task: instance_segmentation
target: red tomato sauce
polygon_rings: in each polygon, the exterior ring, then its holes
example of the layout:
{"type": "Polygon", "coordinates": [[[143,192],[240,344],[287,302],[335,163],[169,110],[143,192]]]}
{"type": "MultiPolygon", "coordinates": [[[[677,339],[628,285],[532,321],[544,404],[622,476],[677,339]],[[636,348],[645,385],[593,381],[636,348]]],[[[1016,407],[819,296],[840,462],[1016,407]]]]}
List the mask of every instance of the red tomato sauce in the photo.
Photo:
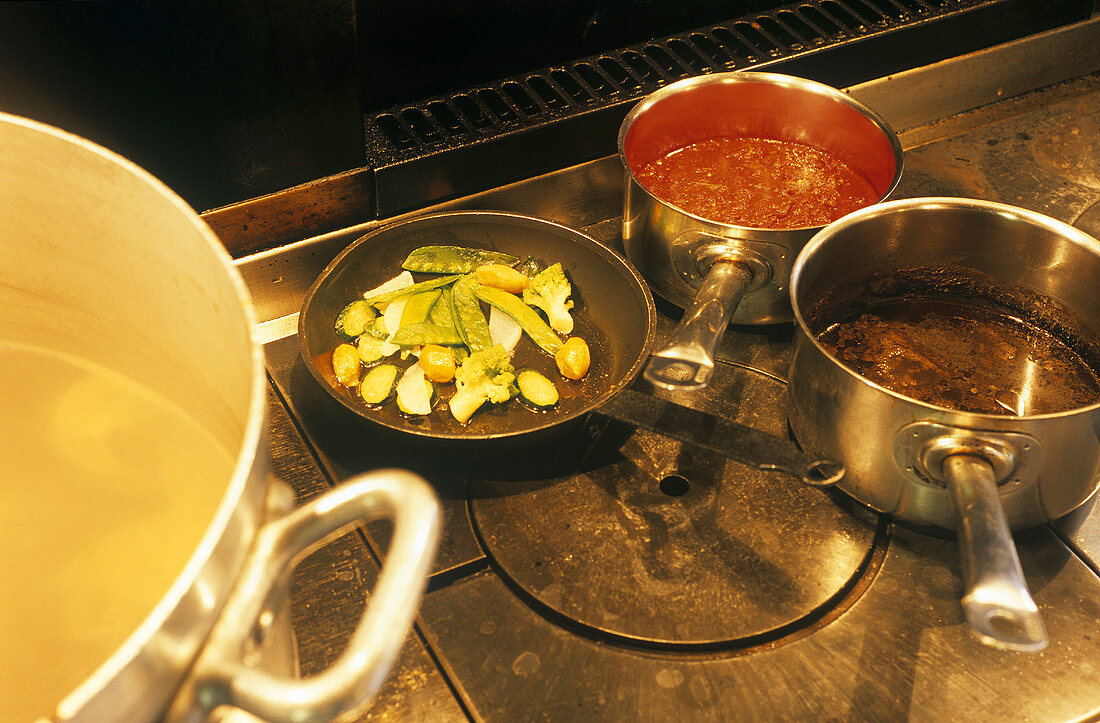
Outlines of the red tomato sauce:
{"type": "Polygon", "coordinates": [[[834,155],[801,143],[754,137],[723,136],[709,139],[674,150],[635,171],[638,181],[654,196],[681,209],[711,221],[756,228],[783,229],[823,226],[853,211],[876,202],[879,196],[868,181],[834,155]]]}

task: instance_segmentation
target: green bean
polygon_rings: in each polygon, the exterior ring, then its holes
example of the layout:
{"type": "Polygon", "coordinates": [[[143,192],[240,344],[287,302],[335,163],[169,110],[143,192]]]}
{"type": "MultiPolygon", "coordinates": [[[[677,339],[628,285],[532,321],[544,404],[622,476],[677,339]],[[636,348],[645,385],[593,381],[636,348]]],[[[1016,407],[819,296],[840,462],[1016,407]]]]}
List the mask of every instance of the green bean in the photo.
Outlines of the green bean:
{"type": "Polygon", "coordinates": [[[444,276],[427,280],[399,289],[375,295],[371,297],[366,297],[365,301],[373,305],[377,305],[386,303],[400,297],[443,287],[449,285],[461,277],[458,273],[453,275],[444,276]]]}
{"type": "Polygon", "coordinates": [[[508,254],[488,250],[453,246],[425,246],[416,249],[410,253],[402,265],[404,269],[415,272],[454,274],[471,272],[478,266],[489,263],[514,264],[519,259],[508,254]]]}
{"type": "Polygon", "coordinates": [[[421,346],[428,344],[435,344],[443,346],[460,346],[465,342],[458,331],[453,328],[444,327],[425,321],[402,326],[392,337],[391,343],[403,347],[421,346]]]}
{"type": "Polygon", "coordinates": [[[467,347],[473,352],[488,349],[492,344],[487,321],[482,311],[477,298],[471,288],[478,286],[475,277],[471,274],[459,279],[452,288],[452,309],[455,325],[467,347]]]}
{"type": "Polygon", "coordinates": [[[541,348],[552,356],[562,347],[562,341],[537,312],[516,296],[496,288],[475,284],[472,288],[473,295],[503,312],[514,319],[528,336],[541,348]]]}

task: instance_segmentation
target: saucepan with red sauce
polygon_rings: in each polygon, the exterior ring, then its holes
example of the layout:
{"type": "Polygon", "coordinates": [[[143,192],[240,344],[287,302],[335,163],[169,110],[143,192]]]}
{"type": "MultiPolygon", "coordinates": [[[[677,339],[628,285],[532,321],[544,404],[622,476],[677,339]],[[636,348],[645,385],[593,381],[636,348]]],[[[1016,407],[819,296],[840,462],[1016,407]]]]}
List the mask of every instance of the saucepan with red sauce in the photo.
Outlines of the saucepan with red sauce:
{"type": "Polygon", "coordinates": [[[713,370],[713,354],[728,323],[765,324],[792,321],[787,285],[794,257],[818,230],[846,214],[885,199],[895,188],[902,170],[902,151],[895,133],[882,117],[834,88],[804,79],[771,73],[733,72],[691,78],[672,84],[646,97],[628,114],[620,129],[617,146],[626,171],[623,234],[626,254],[658,295],[687,310],[667,346],[651,356],[645,371],[646,379],[662,388],[679,389],[705,386],[713,370]]]}
{"type": "Polygon", "coordinates": [[[852,213],[816,234],[796,259],[790,281],[796,332],[788,386],[790,427],[805,450],[841,461],[846,471],[837,486],[870,507],[903,520],[958,530],[966,582],[962,603],[970,627],[984,643],[1011,650],[1041,650],[1047,640],[1038,609],[1027,588],[1009,530],[1037,525],[1067,514],[1086,501],[1100,485],[1100,259],[1100,242],[1065,224],[1027,210],[991,202],[956,198],[926,198],[887,202],[852,213]]]}

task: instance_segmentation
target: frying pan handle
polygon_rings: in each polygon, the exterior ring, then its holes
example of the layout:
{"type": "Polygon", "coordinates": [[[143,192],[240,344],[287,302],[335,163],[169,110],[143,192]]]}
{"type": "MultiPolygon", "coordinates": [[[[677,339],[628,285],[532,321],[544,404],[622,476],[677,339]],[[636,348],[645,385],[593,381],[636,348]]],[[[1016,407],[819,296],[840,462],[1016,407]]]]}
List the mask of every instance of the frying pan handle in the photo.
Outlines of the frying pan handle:
{"type": "MultiPolygon", "coordinates": [[[[812,486],[824,487],[836,484],[843,476],[846,468],[840,463],[806,453],[789,439],[759,431],[736,422],[664,400],[628,388],[620,391],[591,413],[595,417],[615,420],[696,446],[759,469],[782,471],[797,477],[802,483],[812,486]]],[[[602,428],[596,423],[594,431],[602,428]]]]}
{"type": "Polygon", "coordinates": [[[387,469],[362,474],[347,481],[260,529],[244,570],[168,719],[201,722],[218,706],[231,706],[272,723],[328,721],[355,709],[371,700],[386,676],[407,635],[417,611],[438,541],[440,510],[434,491],[421,477],[403,470],[387,469]],[[287,572],[293,562],[330,540],[364,523],[385,517],[394,521],[392,540],[382,569],[360,621],[342,655],[327,670],[305,680],[279,676],[245,663],[249,642],[279,584],[286,584],[287,572]]]}
{"type": "Polygon", "coordinates": [[[972,633],[985,644],[1004,650],[1031,652],[1045,648],[1048,641],[1043,621],[1028,591],[1014,543],[1000,503],[993,466],[982,457],[972,454],[952,454],[943,460],[943,470],[954,504],[962,553],[966,591],[961,601],[972,633]]]}
{"type": "Polygon", "coordinates": [[[652,355],[644,371],[644,377],[655,386],[669,390],[690,390],[705,386],[714,371],[714,353],[731,318],[752,281],[753,273],[749,267],[734,260],[717,260],[710,266],[691,306],[685,313],[666,346],[652,355]]]}

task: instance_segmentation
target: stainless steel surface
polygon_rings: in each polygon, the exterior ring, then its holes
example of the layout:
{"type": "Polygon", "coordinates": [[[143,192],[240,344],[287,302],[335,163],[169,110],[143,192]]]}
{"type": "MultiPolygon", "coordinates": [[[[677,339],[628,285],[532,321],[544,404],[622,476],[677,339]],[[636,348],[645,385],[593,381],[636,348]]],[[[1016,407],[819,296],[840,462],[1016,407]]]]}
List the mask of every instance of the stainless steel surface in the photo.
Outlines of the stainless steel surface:
{"type": "Polygon", "coordinates": [[[438,541],[439,511],[433,490],[423,479],[405,470],[387,469],[364,473],[344,482],[341,486],[269,522],[259,530],[236,590],[231,595],[167,716],[173,720],[200,722],[223,705],[249,712],[268,722],[329,721],[369,704],[387,676],[416,614],[438,541]],[[248,632],[263,624],[273,599],[284,601],[286,574],[297,557],[352,528],[380,519],[392,522],[394,528],[383,570],[371,592],[369,602],[342,655],[322,671],[306,679],[266,670],[250,662],[248,632]]]}
{"type": "MultiPolygon", "coordinates": [[[[961,269],[977,272],[1001,287],[1056,300],[1083,323],[1081,339],[1095,347],[1100,334],[1100,292],[1093,280],[1100,277],[1100,242],[1058,220],[1003,204],[968,199],[916,198],[888,202],[853,213],[817,234],[796,260],[790,283],[797,324],[788,388],[791,427],[805,448],[845,463],[848,472],[838,486],[872,508],[920,524],[952,527],[956,515],[948,492],[899,466],[890,450],[896,430],[917,422],[937,423],[979,436],[983,431],[1024,433],[1037,440],[1043,452],[1042,464],[1032,477],[1016,476],[1000,490],[1008,522],[1014,528],[1036,525],[1067,514],[1091,496],[1100,484],[1100,403],[1052,414],[1017,416],[982,414],[953,410],[905,397],[867,380],[840,362],[815,338],[827,324],[837,321],[842,308],[834,305],[815,310],[832,294],[873,298],[875,280],[916,268],[961,269]]],[[[1019,394],[1027,396],[1029,378],[1021,378],[1019,394]]]]}
{"type": "Polygon", "coordinates": [[[1001,508],[993,466],[981,456],[957,452],[948,456],[944,463],[944,469],[958,518],[959,539],[966,587],[962,602],[970,629],[980,641],[995,648],[1008,651],[1037,652],[1049,645],[1046,631],[1036,605],[1030,596],[1008,526],[1001,508]]]}
{"type": "MultiPolygon", "coordinates": [[[[517,720],[704,719],[829,720],[1085,720],[1100,716],[1100,636],[1095,635],[1100,613],[1100,517],[1091,500],[1065,519],[1013,533],[1023,571],[1051,640],[1039,657],[994,651],[972,639],[958,603],[963,587],[957,543],[950,534],[895,523],[835,495],[810,490],[654,435],[611,429],[612,446],[581,470],[569,467],[573,446],[557,445],[476,464],[421,450],[415,465],[435,484],[445,507],[445,528],[435,572],[397,672],[363,719],[517,720]]],[[[958,195],[1016,203],[1071,223],[1100,197],[1097,120],[1100,116],[1100,25],[1092,21],[1056,34],[892,76],[849,90],[899,127],[907,166],[895,196],[958,195]]],[[[266,346],[269,371],[282,401],[317,459],[279,446],[279,463],[303,478],[337,480],[408,453],[335,412],[299,361],[295,338],[275,339],[266,346]]],[[[700,395],[667,397],[775,434],[784,433],[784,381],[791,354],[791,329],[733,326],[720,346],[713,385],[700,395]]],[[[544,217],[582,229],[608,246],[621,244],[622,165],[612,156],[436,208],[497,208],[544,217]]],[[[296,313],[307,287],[339,250],[365,231],[360,226],[238,263],[269,322],[296,313]]],[[[318,594],[297,593],[295,621],[306,668],[334,654],[361,568],[370,560],[339,557],[330,581],[327,562],[309,570],[322,581],[318,594]]],[[[681,312],[665,303],[658,320],[659,336],[667,338],[681,312]]],[[[364,538],[371,551],[383,550],[388,531],[372,525],[364,538]]]]}
{"type": "MultiPolygon", "coordinates": [[[[83,596],[85,590],[50,586],[51,576],[68,577],[79,571],[34,557],[18,539],[5,544],[5,567],[25,554],[32,574],[4,581],[8,588],[41,589],[40,616],[74,631],[115,622],[130,595],[168,564],[166,583],[143,600],[138,619],[105,654],[94,645],[86,679],[35,704],[54,721],[141,721],[161,718],[201,652],[207,675],[214,670],[223,688],[204,701],[186,700],[171,716],[194,716],[226,703],[254,713],[282,713],[285,720],[310,714],[328,719],[367,700],[378,687],[413,617],[434,547],[438,509],[431,487],[411,474],[362,477],[291,513],[286,488],[269,477],[265,412],[267,388],[262,349],[253,335],[256,320],[243,282],[222,245],[194,211],[164,185],[127,160],[76,136],[21,118],[0,113],[0,190],[5,210],[0,223],[0,292],[5,310],[0,326],[4,350],[32,348],[73,359],[81,373],[49,374],[63,392],[90,378],[91,389],[102,388],[88,368],[131,382],[141,395],[157,398],[156,413],[129,419],[130,408],[108,397],[66,409],[49,399],[32,399],[27,408],[46,406],[42,435],[19,453],[56,461],[55,449],[87,450],[53,423],[62,419],[75,429],[103,425],[92,437],[107,453],[72,471],[59,470],[54,479],[36,481],[70,493],[6,511],[6,521],[46,510],[73,528],[88,527],[121,564],[113,571],[102,570],[106,556],[85,558],[118,589],[119,596],[83,596]],[[364,611],[364,626],[343,660],[307,682],[251,666],[276,602],[286,599],[286,577],[280,573],[294,555],[350,524],[379,517],[379,509],[399,520],[393,556],[378,585],[379,598],[364,611]],[[151,517],[143,507],[176,509],[172,497],[207,499],[189,528],[155,529],[166,557],[174,542],[168,535],[190,535],[183,561],[140,563],[128,553],[150,542],[140,532],[170,519],[151,517]],[[177,435],[181,428],[169,424],[173,405],[206,436],[193,436],[179,457],[132,442],[124,427],[153,425],[152,434],[177,435]],[[61,516],[63,511],[89,502],[85,489],[120,502],[118,525],[99,527],[89,517],[61,516]],[[226,467],[198,471],[221,452],[226,467]],[[196,448],[195,442],[209,438],[210,446],[196,448]]],[[[36,687],[48,671],[5,658],[6,702],[36,687]]],[[[43,641],[18,638],[4,649],[31,651],[43,641]]],[[[86,640],[73,640],[72,658],[90,658],[86,640]]],[[[42,534],[65,550],[91,544],[42,534]]],[[[15,485],[27,485],[17,466],[6,471],[15,485]]],[[[9,390],[27,380],[4,378],[9,390]]]]}
{"type": "Polygon", "coordinates": [[[727,136],[776,139],[807,144],[840,159],[869,182],[879,201],[889,196],[901,177],[902,151],[896,135],[881,116],[833,88],[799,78],[769,73],[738,72],[714,74],[681,80],[646,97],[625,117],[618,136],[619,154],[624,166],[626,192],[623,213],[623,244],[627,255],[658,294],[688,310],[667,344],[655,354],[646,371],[646,379],[666,389],[694,389],[705,385],[713,368],[713,354],[729,321],[745,324],[773,324],[791,320],[787,289],[792,259],[818,228],[755,228],[706,218],[658,197],[638,179],[643,169],[672,151],[700,141],[727,136]]]}
{"type": "Polygon", "coordinates": [[[619,131],[618,146],[624,168],[626,193],[623,212],[623,244],[627,254],[658,294],[682,308],[689,306],[707,269],[687,269],[677,260],[683,256],[697,260],[706,247],[725,245],[718,257],[751,264],[758,258],[768,260],[772,278],[760,279],[757,287],[747,294],[733,316],[734,323],[763,324],[791,321],[786,274],[780,274],[817,229],[759,229],[707,219],[655,197],[636,177],[643,167],[671,151],[697,141],[718,136],[766,137],[808,143],[841,159],[867,179],[880,200],[890,195],[901,175],[901,147],[893,131],[880,115],[839,91],[819,83],[773,73],[736,72],[708,75],[682,80],[649,95],[628,114],[619,131]]]}
{"type": "Polygon", "coordinates": [[[753,280],[754,275],[750,269],[736,260],[721,260],[711,264],[694,300],[664,347],[651,355],[644,372],[646,380],[658,387],[670,390],[683,389],[687,390],[705,386],[709,381],[714,369],[713,357],[722,335],[732,316],[753,280]]]}

